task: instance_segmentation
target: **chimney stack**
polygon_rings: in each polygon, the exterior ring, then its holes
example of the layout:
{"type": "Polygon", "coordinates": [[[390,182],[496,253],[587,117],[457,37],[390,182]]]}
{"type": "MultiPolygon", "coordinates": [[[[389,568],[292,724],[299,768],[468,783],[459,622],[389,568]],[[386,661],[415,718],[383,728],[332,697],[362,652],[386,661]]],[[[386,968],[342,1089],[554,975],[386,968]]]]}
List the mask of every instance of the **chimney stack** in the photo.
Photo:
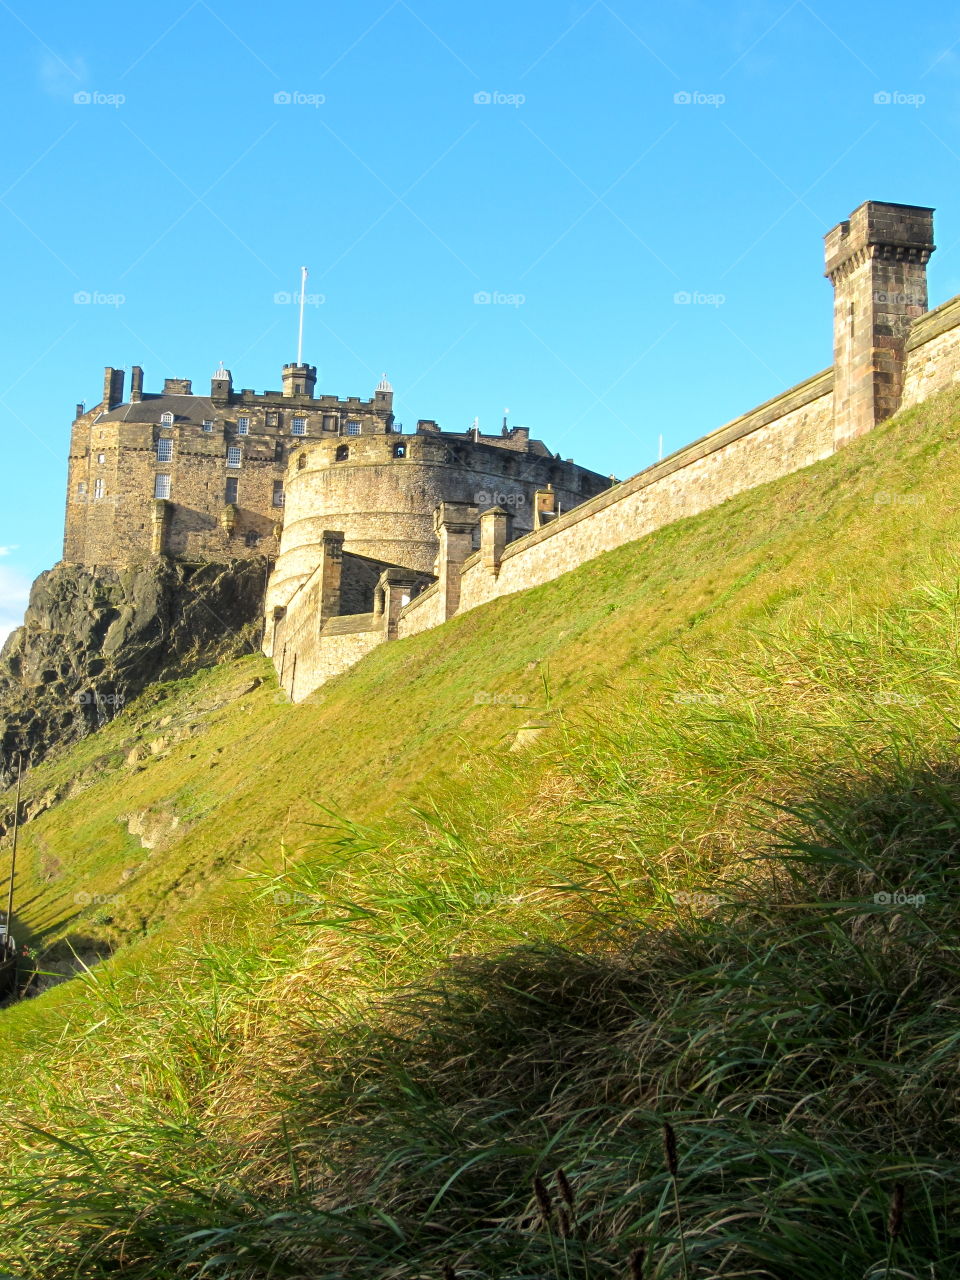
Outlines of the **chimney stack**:
{"type": "Polygon", "coordinates": [[[123,403],[123,391],[125,374],[123,369],[116,369],[112,367],[106,367],[104,371],[104,378],[102,402],[109,411],[123,403]]]}

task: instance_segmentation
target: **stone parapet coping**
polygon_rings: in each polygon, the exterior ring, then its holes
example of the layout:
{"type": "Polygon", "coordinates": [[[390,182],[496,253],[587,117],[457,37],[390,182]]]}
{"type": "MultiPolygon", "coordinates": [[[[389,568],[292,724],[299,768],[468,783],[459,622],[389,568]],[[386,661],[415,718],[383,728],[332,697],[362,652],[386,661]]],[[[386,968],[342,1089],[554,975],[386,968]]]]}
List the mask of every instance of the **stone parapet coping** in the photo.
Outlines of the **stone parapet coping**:
{"type": "Polygon", "coordinates": [[[912,323],[905,349],[910,353],[938,336],[960,325],[960,294],[923,315],[912,323]]]}
{"type": "MultiPolygon", "coordinates": [[[[503,553],[504,560],[544,541],[645,488],[802,407],[832,393],[834,382],[834,369],[829,368],[782,393],[604,492],[567,511],[548,524],[508,544],[503,553]]],[[[478,552],[464,562],[464,569],[478,560],[478,552]]]]}

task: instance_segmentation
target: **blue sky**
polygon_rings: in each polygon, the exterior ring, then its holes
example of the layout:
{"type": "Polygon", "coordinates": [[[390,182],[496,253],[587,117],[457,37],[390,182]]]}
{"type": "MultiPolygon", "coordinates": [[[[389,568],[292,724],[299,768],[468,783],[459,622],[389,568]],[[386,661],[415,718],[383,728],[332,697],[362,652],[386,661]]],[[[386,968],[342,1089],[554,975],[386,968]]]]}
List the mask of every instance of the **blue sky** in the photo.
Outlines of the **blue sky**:
{"type": "Polygon", "coordinates": [[[148,391],[168,376],[192,377],[201,390],[222,358],[239,386],[274,390],[296,350],[296,308],[281,299],[296,289],[301,263],[310,267],[305,347],[324,393],[368,395],[386,369],[403,423],[434,417],[447,429],[498,428],[503,409],[564,456],[623,478],[677,447],[829,364],[831,289],[822,276],[822,235],[865,198],[936,205],[938,246],[930,267],[931,305],[960,291],[960,12],[943,5],[906,12],[892,0],[633,3],[590,0],[463,5],[432,0],[356,0],[352,5],[165,2],[143,5],[0,2],[4,145],[0,162],[0,223],[3,229],[2,503],[0,514],[0,628],[21,615],[29,580],[60,556],[65,456],[75,404],[99,399],[104,364],[144,366],[148,391]]]}

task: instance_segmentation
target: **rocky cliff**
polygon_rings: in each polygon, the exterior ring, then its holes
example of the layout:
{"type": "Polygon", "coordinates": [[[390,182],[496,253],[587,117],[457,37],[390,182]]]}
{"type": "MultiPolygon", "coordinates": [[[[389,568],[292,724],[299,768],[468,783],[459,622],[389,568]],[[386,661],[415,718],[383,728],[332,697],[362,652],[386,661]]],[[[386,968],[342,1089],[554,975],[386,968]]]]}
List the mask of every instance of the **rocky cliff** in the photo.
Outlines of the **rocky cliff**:
{"type": "Polygon", "coordinates": [[[10,783],[18,751],[30,765],[99,727],[149,683],[182,677],[199,668],[258,648],[268,562],[264,557],[223,563],[187,564],[163,558],[125,569],[91,569],[62,562],[34,582],[23,626],[12,633],[0,653],[0,787],[10,783]]]}

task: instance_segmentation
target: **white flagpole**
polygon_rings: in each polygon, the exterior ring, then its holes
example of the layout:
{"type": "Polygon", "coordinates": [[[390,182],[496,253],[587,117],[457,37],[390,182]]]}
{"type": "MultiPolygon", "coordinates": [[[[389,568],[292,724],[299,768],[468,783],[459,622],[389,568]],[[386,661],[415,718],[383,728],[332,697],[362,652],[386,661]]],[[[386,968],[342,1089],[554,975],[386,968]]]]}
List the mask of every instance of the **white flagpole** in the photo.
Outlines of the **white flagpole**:
{"type": "Polygon", "coordinates": [[[304,265],[301,269],[300,301],[299,314],[299,325],[298,338],[297,361],[298,365],[302,364],[303,326],[306,283],[308,273],[307,269],[304,265]]]}

